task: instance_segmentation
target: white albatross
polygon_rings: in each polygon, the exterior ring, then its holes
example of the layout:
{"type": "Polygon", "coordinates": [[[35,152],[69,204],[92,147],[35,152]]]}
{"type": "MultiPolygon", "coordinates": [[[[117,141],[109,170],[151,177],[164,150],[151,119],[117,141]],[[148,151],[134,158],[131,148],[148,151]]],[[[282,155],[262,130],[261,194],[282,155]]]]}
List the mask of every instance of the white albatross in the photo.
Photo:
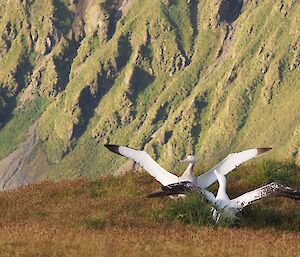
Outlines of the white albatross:
{"type": "Polygon", "coordinates": [[[194,156],[189,156],[184,160],[180,161],[184,163],[189,163],[188,167],[181,176],[177,176],[169,172],[163,168],[155,161],[144,151],[135,150],[128,147],[121,146],[109,144],[106,144],[105,147],[111,151],[115,153],[128,158],[139,164],[141,166],[152,176],[159,182],[164,186],[182,181],[189,181],[201,188],[206,188],[213,184],[213,183],[217,181],[217,178],[214,172],[215,169],[219,174],[226,175],[231,171],[244,162],[253,158],[261,155],[271,150],[273,148],[257,148],[251,149],[236,153],[229,154],[228,156],[210,170],[200,176],[196,177],[194,173],[194,167],[196,159],[194,156]]]}
{"type": "Polygon", "coordinates": [[[197,186],[189,181],[184,181],[164,186],[148,195],[148,197],[153,197],[168,196],[180,194],[183,194],[189,191],[198,193],[206,199],[212,206],[213,215],[213,219],[218,222],[221,215],[222,218],[231,220],[235,219],[237,213],[242,210],[246,206],[259,201],[267,198],[278,197],[285,197],[290,198],[296,200],[300,200],[300,193],[296,190],[289,187],[284,186],[275,182],[270,183],[252,191],[246,193],[238,197],[230,200],[226,192],[226,177],[220,174],[214,170],[214,172],[217,177],[219,185],[218,192],[215,198],[214,194],[207,190],[197,186]]]}

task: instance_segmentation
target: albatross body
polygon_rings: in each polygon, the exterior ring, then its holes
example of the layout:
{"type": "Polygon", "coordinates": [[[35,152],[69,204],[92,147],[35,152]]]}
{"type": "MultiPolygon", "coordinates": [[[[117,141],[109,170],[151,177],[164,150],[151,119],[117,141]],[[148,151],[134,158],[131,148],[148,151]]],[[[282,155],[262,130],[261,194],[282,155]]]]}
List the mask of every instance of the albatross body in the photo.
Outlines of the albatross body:
{"type": "Polygon", "coordinates": [[[139,164],[141,166],[152,176],[159,182],[164,186],[171,184],[180,182],[184,181],[188,181],[197,186],[201,188],[207,188],[218,180],[214,172],[215,169],[219,174],[223,175],[227,175],[231,171],[244,162],[253,158],[261,155],[271,150],[273,148],[257,148],[246,150],[241,152],[235,153],[230,154],[218,164],[210,170],[200,176],[196,177],[194,173],[194,167],[196,159],[194,156],[189,156],[184,160],[180,161],[183,163],[188,163],[188,166],[184,173],[179,177],[169,172],[163,168],[155,161],[144,151],[135,150],[128,147],[121,146],[115,145],[107,144],[104,146],[111,151],[115,153],[128,158],[139,164]]]}
{"type": "Polygon", "coordinates": [[[290,198],[296,200],[300,200],[300,193],[296,190],[289,187],[286,187],[275,182],[266,185],[252,191],[246,193],[234,199],[229,199],[229,198],[226,192],[226,177],[220,174],[216,171],[214,171],[219,183],[219,188],[216,196],[212,193],[205,189],[201,188],[190,182],[186,181],[175,183],[170,185],[164,186],[147,196],[152,197],[167,196],[186,193],[188,191],[196,192],[205,198],[212,205],[213,217],[216,222],[219,222],[220,217],[231,220],[235,219],[237,213],[242,210],[246,206],[259,201],[267,198],[278,197],[285,197],[290,198]]]}

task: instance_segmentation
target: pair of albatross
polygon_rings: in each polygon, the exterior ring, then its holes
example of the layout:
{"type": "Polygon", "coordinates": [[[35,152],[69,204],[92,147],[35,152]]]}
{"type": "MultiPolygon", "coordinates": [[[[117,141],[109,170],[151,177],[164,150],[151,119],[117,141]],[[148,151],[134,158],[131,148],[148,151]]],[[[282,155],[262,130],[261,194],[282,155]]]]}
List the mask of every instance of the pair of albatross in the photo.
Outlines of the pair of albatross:
{"type": "Polygon", "coordinates": [[[206,199],[212,206],[213,219],[217,222],[219,221],[220,217],[230,220],[234,220],[236,218],[236,214],[248,205],[257,202],[266,198],[279,197],[285,197],[296,200],[300,200],[300,193],[296,190],[289,187],[284,186],[275,182],[270,183],[261,187],[246,193],[236,198],[232,199],[229,198],[226,192],[226,176],[219,174],[215,169],[214,172],[218,180],[219,186],[218,191],[216,196],[211,192],[196,185],[188,181],[179,182],[164,186],[148,195],[148,197],[171,196],[171,195],[182,194],[189,192],[195,192],[206,199]]]}
{"type": "Polygon", "coordinates": [[[105,147],[115,153],[128,158],[139,164],[153,177],[162,184],[161,188],[151,193],[149,197],[169,196],[181,194],[184,194],[190,191],[196,192],[208,200],[213,205],[213,218],[217,223],[221,215],[225,218],[230,219],[234,219],[237,212],[242,210],[246,206],[265,198],[282,196],[298,200],[300,200],[300,193],[293,189],[281,185],[274,182],[247,193],[234,199],[230,200],[226,192],[226,175],[231,171],[244,162],[264,154],[273,148],[256,148],[230,154],[218,164],[208,171],[196,177],[194,173],[194,167],[196,159],[195,156],[189,156],[180,162],[184,163],[188,163],[188,167],[181,176],[177,176],[167,171],[156,162],[144,151],[135,150],[128,147],[107,144],[105,147]],[[217,181],[220,184],[216,198],[211,192],[205,189],[217,181]]]}

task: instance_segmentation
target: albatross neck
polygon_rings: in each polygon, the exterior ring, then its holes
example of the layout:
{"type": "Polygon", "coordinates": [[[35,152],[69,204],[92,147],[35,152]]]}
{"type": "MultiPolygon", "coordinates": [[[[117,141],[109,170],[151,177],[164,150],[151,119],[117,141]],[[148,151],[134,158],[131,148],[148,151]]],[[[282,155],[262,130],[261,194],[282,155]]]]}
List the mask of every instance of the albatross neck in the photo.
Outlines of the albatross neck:
{"type": "Polygon", "coordinates": [[[196,181],[196,177],[194,173],[194,163],[189,163],[188,167],[187,168],[180,178],[181,181],[190,181],[194,183],[196,181]]]}
{"type": "Polygon", "coordinates": [[[226,192],[226,180],[225,176],[219,177],[218,178],[219,186],[216,198],[218,200],[229,200],[229,198],[226,192]]]}

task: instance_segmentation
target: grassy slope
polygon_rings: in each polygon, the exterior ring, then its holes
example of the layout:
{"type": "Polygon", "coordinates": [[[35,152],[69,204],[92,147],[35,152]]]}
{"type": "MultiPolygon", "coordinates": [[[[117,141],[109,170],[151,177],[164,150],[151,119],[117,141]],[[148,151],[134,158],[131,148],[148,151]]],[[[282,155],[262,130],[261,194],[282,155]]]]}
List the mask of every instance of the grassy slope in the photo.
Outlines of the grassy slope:
{"type": "MultiPolygon", "coordinates": [[[[288,232],[287,229],[299,230],[299,223],[300,213],[299,204],[288,200],[281,200],[267,201],[267,206],[274,212],[271,213],[259,203],[256,208],[260,217],[254,215],[250,208],[239,228],[230,228],[222,226],[214,226],[198,212],[200,202],[195,198],[177,201],[169,199],[146,199],[145,195],[158,187],[158,183],[145,174],[130,174],[120,177],[112,177],[92,179],[80,179],[57,182],[47,182],[0,194],[0,250],[1,256],[72,256],[76,255],[85,256],[152,256],[182,256],[187,254],[191,256],[223,256],[297,256],[299,249],[298,242],[300,238],[299,232],[288,232]],[[277,219],[277,226],[281,231],[273,230],[277,227],[270,219],[276,218],[283,222],[280,226],[277,219]],[[298,213],[293,219],[287,222],[286,218],[292,213],[298,213]],[[204,225],[196,225],[204,221],[204,225]],[[292,212],[287,208],[293,208],[292,212]]],[[[238,185],[240,191],[246,190],[247,186],[238,185]]],[[[202,208],[210,214],[209,208],[202,204],[202,208]]],[[[237,188],[231,188],[230,193],[237,192],[237,188]]]]}
{"type": "Polygon", "coordinates": [[[274,150],[269,158],[283,161],[293,159],[299,163],[299,96],[299,29],[297,25],[297,16],[300,6],[298,2],[284,1],[283,6],[272,1],[247,2],[228,37],[228,24],[217,25],[216,16],[220,5],[210,1],[200,1],[189,4],[185,1],[172,1],[171,5],[163,1],[132,1],[129,8],[117,24],[115,31],[109,39],[111,29],[109,15],[112,11],[108,1],[99,0],[95,1],[81,0],[77,6],[71,5],[66,1],[36,1],[32,4],[14,6],[1,4],[0,8],[7,10],[0,21],[0,30],[4,38],[11,43],[11,48],[0,57],[5,66],[0,72],[0,114],[8,108],[9,114],[0,131],[0,158],[4,158],[24,139],[27,127],[42,112],[39,134],[42,141],[39,151],[45,151],[50,165],[49,178],[54,179],[86,175],[96,176],[118,168],[126,161],[113,155],[103,147],[103,143],[111,142],[145,149],[166,168],[178,171],[176,160],[191,152],[195,153],[206,168],[230,152],[258,146],[273,146],[274,150]],[[20,97],[29,84],[34,86],[37,115],[31,115],[31,109],[20,103],[20,97]],[[31,62],[32,70],[19,69],[20,60],[31,62]],[[3,107],[2,93],[15,100],[7,107],[3,107]],[[26,120],[20,127],[13,126],[21,121],[21,117],[26,120]],[[14,134],[18,134],[13,143],[9,140],[14,134]],[[23,21],[22,26],[13,16],[23,21]],[[7,29],[9,21],[13,29],[7,29]],[[157,131],[155,138],[149,137],[157,131]],[[24,110],[15,108],[21,105],[24,110]],[[50,48],[45,46],[51,41],[50,48]]]}

